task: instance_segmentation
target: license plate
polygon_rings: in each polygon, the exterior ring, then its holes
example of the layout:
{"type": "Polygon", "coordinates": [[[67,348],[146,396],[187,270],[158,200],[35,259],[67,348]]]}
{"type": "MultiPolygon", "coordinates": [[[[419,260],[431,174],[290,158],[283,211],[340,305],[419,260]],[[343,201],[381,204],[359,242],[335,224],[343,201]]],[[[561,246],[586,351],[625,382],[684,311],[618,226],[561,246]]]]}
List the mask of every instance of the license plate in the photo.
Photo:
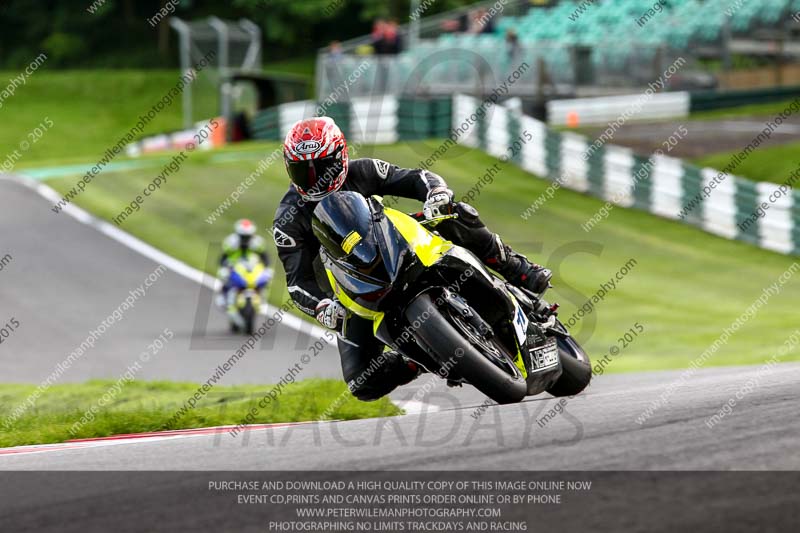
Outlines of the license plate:
{"type": "Polygon", "coordinates": [[[552,367],[558,364],[559,358],[556,339],[552,338],[542,346],[534,348],[530,353],[534,372],[552,367]]]}

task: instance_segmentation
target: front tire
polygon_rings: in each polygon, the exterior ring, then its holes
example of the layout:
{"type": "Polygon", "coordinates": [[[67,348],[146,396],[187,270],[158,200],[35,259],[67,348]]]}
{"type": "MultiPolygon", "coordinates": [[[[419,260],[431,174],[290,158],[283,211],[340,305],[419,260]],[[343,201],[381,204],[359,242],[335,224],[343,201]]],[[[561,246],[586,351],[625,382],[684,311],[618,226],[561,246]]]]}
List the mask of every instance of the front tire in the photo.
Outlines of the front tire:
{"type": "Polygon", "coordinates": [[[255,312],[252,302],[249,298],[244,307],[241,311],[241,315],[244,321],[244,331],[246,335],[252,335],[254,330],[255,312]]]}
{"type": "Polygon", "coordinates": [[[519,371],[514,375],[509,374],[493,363],[460,334],[456,329],[435,306],[428,294],[422,294],[412,301],[404,314],[410,324],[420,323],[419,327],[414,332],[415,338],[422,344],[430,349],[438,363],[448,368],[454,369],[457,373],[485,395],[500,404],[517,403],[526,396],[527,390],[526,381],[519,371]]]}

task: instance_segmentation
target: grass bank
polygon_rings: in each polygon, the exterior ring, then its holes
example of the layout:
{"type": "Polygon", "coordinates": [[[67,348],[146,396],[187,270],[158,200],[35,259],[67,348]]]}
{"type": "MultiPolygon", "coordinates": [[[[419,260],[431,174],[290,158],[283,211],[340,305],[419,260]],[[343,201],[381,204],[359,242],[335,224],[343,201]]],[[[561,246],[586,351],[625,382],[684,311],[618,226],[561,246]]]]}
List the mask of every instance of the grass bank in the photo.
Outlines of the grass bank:
{"type": "MultiPolygon", "coordinates": [[[[733,173],[738,176],[745,177],[752,180],[770,182],[778,184],[786,182],[790,177],[792,173],[800,169],[800,143],[795,142],[776,146],[760,148],[751,152],[749,156],[737,166],[733,173]]],[[[730,162],[738,151],[716,153],[694,160],[695,164],[718,169],[725,168],[730,162]]]]}
{"type": "MultiPolygon", "coordinates": [[[[571,328],[581,342],[599,359],[638,321],[646,330],[605,369],[614,372],[686,367],[711,345],[797,259],[716,237],[690,226],[638,211],[617,207],[588,233],[580,227],[604,205],[599,200],[563,188],[528,220],[520,216],[550,185],[513,165],[505,165],[478,151],[455,146],[431,168],[446,178],[459,197],[474,187],[495,164],[500,168],[472,201],[489,227],[517,249],[554,270],[554,286],[548,298],[561,304],[560,316],[567,321],[632,259],[637,263],[571,328]]],[[[214,153],[194,153],[181,169],[121,228],[192,265],[213,273],[220,243],[238,217],[254,218],[262,234],[268,235],[275,209],[288,184],[281,160],[269,167],[213,224],[207,218],[257,166],[260,158],[280,146],[276,143],[262,143],[214,153]]],[[[760,364],[771,356],[797,327],[796,303],[800,300],[800,277],[780,287],[780,291],[704,363],[708,365],[760,364]]],[[[155,176],[152,168],[100,174],[79,198],[78,204],[108,220],[115,215],[155,176]]],[[[417,167],[442,141],[428,141],[362,148],[359,155],[377,157],[405,167],[417,167]]],[[[280,266],[270,296],[274,304],[288,299],[280,266]]],[[[48,182],[62,193],[74,185],[75,177],[66,177],[48,182]]],[[[419,210],[418,204],[402,201],[402,209],[419,210]]],[[[277,257],[270,238],[270,256],[277,257]]],[[[786,358],[800,359],[796,352],[786,358]]]]}
{"type": "MultiPolygon", "coordinates": [[[[33,385],[0,384],[0,411],[5,415],[0,422],[0,447],[63,442],[71,439],[99,437],[128,433],[239,424],[248,412],[272,389],[271,385],[216,386],[188,412],[175,421],[175,414],[198,389],[199,384],[167,382],[131,382],[121,387],[108,406],[98,406],[98,401],[116,386],[116,381],[95,380],[80,384],[55,384],[17,419],[9,429],[3,423],[7,414],[26,401],[37,388],[33,385]],[[97,414],[91,413],[94,405],[97,414]]],[[[401,411],[385,398],[376,402],[360,402],[351,396],[345,384],[339,380],[310,379],[288,385],[275,401],[267,402],[267,407],[259,410],[254,423],[294,422],[319,420],[324,414],[330,419],[344,420],[397,415],[401,411]]]]}

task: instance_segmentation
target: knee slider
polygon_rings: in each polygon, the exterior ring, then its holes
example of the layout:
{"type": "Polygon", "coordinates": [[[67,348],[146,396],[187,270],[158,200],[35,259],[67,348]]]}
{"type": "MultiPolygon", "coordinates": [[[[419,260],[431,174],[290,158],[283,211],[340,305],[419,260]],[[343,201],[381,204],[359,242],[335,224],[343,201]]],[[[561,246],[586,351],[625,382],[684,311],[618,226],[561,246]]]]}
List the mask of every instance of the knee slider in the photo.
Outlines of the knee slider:
{"type": "Polygon", "coordinates": [[[387,395],[397,387],[409,383],[417,376],[417,371],[409,367],[400,355],[394,352],[383,352],[384,361],[375,371],[360,382],[353,380],[349,381],[351,394],[361,401],[375,401],[387,395]]]}

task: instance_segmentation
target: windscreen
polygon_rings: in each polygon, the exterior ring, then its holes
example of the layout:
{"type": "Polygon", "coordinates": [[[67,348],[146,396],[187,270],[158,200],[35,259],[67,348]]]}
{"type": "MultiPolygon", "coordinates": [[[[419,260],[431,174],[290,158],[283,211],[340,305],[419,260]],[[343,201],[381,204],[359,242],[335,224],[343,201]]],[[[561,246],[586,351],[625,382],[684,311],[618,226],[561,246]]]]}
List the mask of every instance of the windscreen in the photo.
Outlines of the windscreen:
{"type": "Polygon", "coordinates": [[[335,259],[342,259],[346,257],[347,261],[358,267],[365,267],[370,265],[379,257],[374,236],[372,232],[371,213],[368,205],[364,197],[356,192],[348,191],[341,191],[331,195],[320,201],[315,209],[312,223],[313,231],[326,251],[335,259]]]}

